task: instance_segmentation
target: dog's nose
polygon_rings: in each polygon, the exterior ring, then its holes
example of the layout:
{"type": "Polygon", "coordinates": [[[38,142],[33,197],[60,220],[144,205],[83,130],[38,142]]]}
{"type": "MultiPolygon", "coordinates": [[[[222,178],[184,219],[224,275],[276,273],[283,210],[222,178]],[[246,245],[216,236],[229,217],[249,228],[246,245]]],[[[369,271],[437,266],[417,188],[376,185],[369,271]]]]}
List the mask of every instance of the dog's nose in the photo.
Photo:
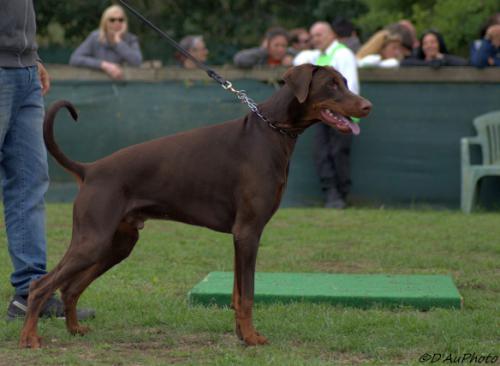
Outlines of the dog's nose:
{"type": "Polygon", "coordinates": [[[360,107],[364,114],[368,115],[372,108],[372,104],[369,100],[363,99],[363,100],[360,107]]]}

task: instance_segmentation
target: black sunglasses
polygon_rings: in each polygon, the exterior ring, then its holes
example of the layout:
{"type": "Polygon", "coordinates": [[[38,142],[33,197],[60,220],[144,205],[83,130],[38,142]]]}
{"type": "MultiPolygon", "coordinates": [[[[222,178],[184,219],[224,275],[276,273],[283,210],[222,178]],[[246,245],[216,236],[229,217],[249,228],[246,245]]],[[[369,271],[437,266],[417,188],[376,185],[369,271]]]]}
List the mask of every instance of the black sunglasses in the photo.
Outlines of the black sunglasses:
{"type": "Polygon", "coordinates": [[[126,20],[123,18],[114,18],[112,17],[108,19],[111,23],[113,23],[117,21],[121,23],[122,23],[126,20]]]}

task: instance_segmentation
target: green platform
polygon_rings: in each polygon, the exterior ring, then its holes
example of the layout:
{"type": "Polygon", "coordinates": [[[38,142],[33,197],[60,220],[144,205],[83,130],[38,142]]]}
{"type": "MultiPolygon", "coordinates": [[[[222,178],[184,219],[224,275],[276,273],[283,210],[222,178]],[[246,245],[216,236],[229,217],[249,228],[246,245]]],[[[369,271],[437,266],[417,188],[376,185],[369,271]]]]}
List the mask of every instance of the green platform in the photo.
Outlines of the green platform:
{"type": "MultiPolygon", "coordinates": [[[[424,310],[435,307],[460,309],[463,305],[463,299],[455,286],[451,277],[443,275],[370,275],[345,274],[303,273],[256,273],[255,303],[283,303],[300,302],[323,303],[353,307],[366,308],[373,306],[386,306],[390,307],[409,306],[424,310]]],[[[187,294],[189,303],[193,305],[213,305],[226,306],[230,304],[233,285],[233,272],[211,272],[187,294]]]]}

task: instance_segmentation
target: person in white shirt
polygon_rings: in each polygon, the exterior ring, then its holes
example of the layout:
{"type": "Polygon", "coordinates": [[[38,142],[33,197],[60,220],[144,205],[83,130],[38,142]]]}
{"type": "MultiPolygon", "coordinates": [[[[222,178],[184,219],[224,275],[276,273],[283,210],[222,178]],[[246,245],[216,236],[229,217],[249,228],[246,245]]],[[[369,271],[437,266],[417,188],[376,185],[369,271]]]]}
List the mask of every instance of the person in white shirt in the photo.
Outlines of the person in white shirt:
{"type": "Polygon", "coordinates": [[[344,76],[348,82],[348,88],[354,93],[359,94],[359,84],[356,59],[354,53],[346,46],[336,40],[336,36],[332,28],[329,23],[320,21],[313,24],[310,29],[311,41],[314,47],[314,50],[306,50],[301,52],[293,59],[293,66],[309,63],[321,66],[332,66],[344,76]]]}
{"type": "MultiPolygon", "coordinates": [[[[350,169],[350,151],[352,140],[352,135],[346,135],[339,132],[335,129],[321,123],[316,129],[315,158],[318,172],[321,182],[322,188],[326,195],[325,207],[343,209],[346,205],[346,198],[351,188],[350,169]]],[[[310,29],[311,40],[314,50],[305,50],[298,54],[293,61],[294,66],[309,63],[320,66],[332,66],[344,76],[347,81],[348,89],[359,95],[359,82],[357,68],[357,63],[354,53],[345,45],[337,41],[337,37],[329,23],[320,21],[313,24],[310,29]]]]}

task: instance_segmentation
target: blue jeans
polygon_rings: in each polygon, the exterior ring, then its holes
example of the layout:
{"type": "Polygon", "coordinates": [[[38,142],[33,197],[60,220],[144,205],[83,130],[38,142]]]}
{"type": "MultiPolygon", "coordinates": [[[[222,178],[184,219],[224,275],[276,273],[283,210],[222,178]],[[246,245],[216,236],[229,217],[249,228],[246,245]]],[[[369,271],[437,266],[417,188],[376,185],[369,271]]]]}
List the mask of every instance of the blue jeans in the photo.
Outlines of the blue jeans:
{"type": "Polygon", "coordinates": [[[41,88],[36,66],[24,68],[0,68],[0,167],[2,171],[2,183],[5,221],[9,251],[14,269],[10,279],[17,295],[24,295],[28,293],[30,281],[46,274],[46,253],[44,197],[49,183],[47,157],[42,131],[44,110],[41,88]]]}

